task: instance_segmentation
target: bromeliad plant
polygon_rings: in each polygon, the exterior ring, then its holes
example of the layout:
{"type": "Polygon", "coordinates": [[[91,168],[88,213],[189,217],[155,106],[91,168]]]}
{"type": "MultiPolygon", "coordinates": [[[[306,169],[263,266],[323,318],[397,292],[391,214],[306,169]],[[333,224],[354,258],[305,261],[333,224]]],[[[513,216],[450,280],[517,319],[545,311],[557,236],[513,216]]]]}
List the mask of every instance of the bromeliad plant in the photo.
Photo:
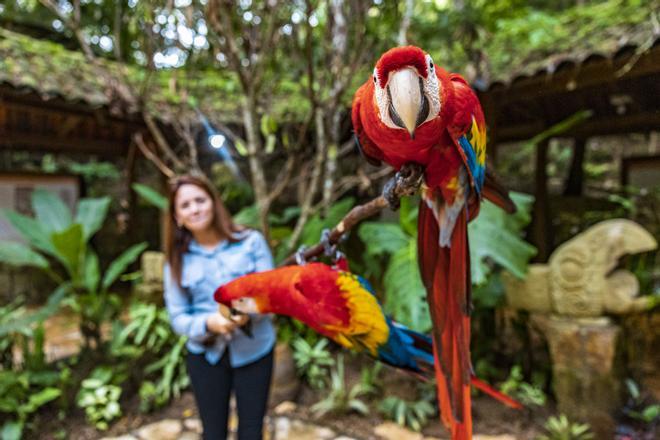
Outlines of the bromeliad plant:
{"type": "Polygon", "coordinates": [[[334,360],[326,347],[328,344],[328,339],[319,339],[313,346],[302,337],[298,337],[292,344],[294,352],[293,355],[298,373],[305,378],[312,388],[318,389],[322,389],[326,387],[326,379],[328,375],[329,368],[334,364],[334,360]]]}
{"type": "Polygon", "coordinates": [[[0,262],[18,267],[32,266],[38,268],[50,277],[58,286],[51,295],[46,309],[32,315],[25,315],[0,329],[0,335],[37,321],[56,311],[64,299],[80,316],[80,325],[86,348],[101,348],[101,325],[115,317],[119,309],[119,297],[110,290],[114,282],[141,253],[147,247],[146,243],[136,244],[125,251],[102,272],[97,255],[88,242],[101,227],[106,217],[110,203],[110,197],[80,199],[73,216],[62,200],[49,191],[38,189],[32,193],[32,206],[35,216],[31,217],[9,210],[4,212],[6,218],[21,235],[27,244],[15,242],[4,242],[0,247],[0,262]]]}
{"type": "Polygon", "coordinates": [[[326,397],[311,407],[316,416],[319,417],[331,412],[338,414],[343,414],[353,411],[365,415],[369,413],[369,408],[361,398],[375,391],[369,384],[362,382],[355,384],[349,389],[345,380],[343,355],[339,355],[336,363],[336,367],[331,373],[330,386],[326,397]]]}

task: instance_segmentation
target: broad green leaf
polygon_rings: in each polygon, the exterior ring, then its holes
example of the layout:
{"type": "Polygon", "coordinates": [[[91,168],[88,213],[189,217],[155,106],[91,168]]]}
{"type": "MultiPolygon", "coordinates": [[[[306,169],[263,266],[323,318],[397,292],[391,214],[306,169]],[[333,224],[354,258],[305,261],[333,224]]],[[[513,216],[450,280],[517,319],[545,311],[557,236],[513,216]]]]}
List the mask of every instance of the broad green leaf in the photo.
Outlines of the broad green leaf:
{"type": "Polygon", "coordinates": [[[144,200],[150,204],[156,207],[162,211],[166,211],[168,208],[168,202],[167,198],[157,191],[149,186],[138,183],[133,183],[131,186],[134,191],[144,200]]]}
{"type": "Polygon", "coordinates": [[[431,328],[431,323],[428,306],[426,302],[426,292],[421,279],[418,268],[416,240],[411,238],[406,245],[393,254],[384,277],[385,293],[384,310],[398,321],[416,331],[425,332],[431,328]]]}
{"type": "Polygon", "coordinates": [[[354,198],[348,197],[339,201],[332,206],[331,207],[326,218],[322,218],[319,214],[316,214],[309,219],[302,232],[300,242],[306,245],[313,245],[319,242],[321,238],[321,233],[323,229],[332,228],[350,211],[354,204],[354,198]]]}
{"type": "Polygon", "coordinates": [[[19,421],[9,421],[4,424],[0,433],[0,438],[3,440],[20,440],[22,436],[23,427],[23,423],[19,421]]]}
{"type": "Polygon", "coordinates": [[[472,272],[472,283],[478,285],[484,283],[491,269],[489,260],[503,267],[518,277],[524,277],[529,259],[536,253],[535,247],[521,239],[521,229],[524,223],[519,220],[509,220],[505,212],[488,201],[484,201],[481,206],[479,217],[469,224],[470,250],[470,260],[472,272]]]}
{"type": "Polygon", "coordinates": [[[51,236],[51,240],[56,251],[55,256],[64,264],[72,279],[78,279],[80,264],[85,251],[85,242],[83,236],[83,227],[79,224],[73,224],[61,232],[54,232],[51,236]]]}
{"type": "Polygon", "coordinates": [[[102,283],[102,289],[103,291],[107,290],[118,277],[126,270],[129,265],[133,263],[148,246],[147,242],[143,242],[132,246],[125,251],[110,264],[104,275],[102,283]]]}
{"type": "Polygon", "coordinates": [[[399,222],[403,230],[410,235],[416,235],[417,231],[418,207],[419,197],[403,197],[400,201],[399,222]]]}
{"type": "Polygon", "coordinates": [[[99,261],[97,256],[95,252],[90,248],[88,248],[84,263],[83,282],[86,289],[90,292],[96,292],[100,279],[100,272],[99,261]]]}
{"type": "Polygon", "coordinates": [[[49,265],[48,261],[40,254],[32,250],[27,246],[21,243],[13,242],[0,242],[0,263],[2,263],[14,266],[31,266],[46,269],[49,265]]]}
{"type": "Polygon", "coordinates": [[[83,235],[85,242],[100,229],[106,217],[111,201],[110,197],[103,197],[101,198],[89,198],[80,200],[78,204],[75,220],[75,222],[83,226],[83,235]]]}
{"type": "Polygon", "coordinates": [[[259,228],[259,218],[258,209],[256,205],[251,205],[243,209],[233,216],[233,219],[236,224],[244,225],[244,226],[252,228],[259,228]]]}
{"type": "Polygon", "coordinates": [[[59,310],[59,306],[62,301],[70,291],[71,284],[67,281],[55,289],[50,295],[45,305],[34,313],[21,315],[9,322],[0,324],[0,337],[9,333],[21,330],[27,328],[35,322],[41,322],[59,310]]]}
{"type": "Polygon", "coordinates": [[[49,402],[57,398],[61,395],[61,391],[56,388],[49,387],[42,390],[34,394],[31,394],[28,401],[25,405],[25,409],[30,413],[36,411],[40,407],[49,402]]]}
{"type": "Polygon", "coordinates": [[[32,206],[38,220],[50,231],[61,231],[68,228],[72,222],[72,217],[69,209],[60,198],[50,191],[42,189],[36,189],[32,194],[32,206]]]}
{"type": "Polygon", "coordinates": [[[400,249],[408,245],[410,237],[406,235],[399,224],[391,223],[365,222],[360,225],[358,230],[358,234],[361,240],[365,243],[367,252],[370,255],[392,254],[396,252],[400,249]]]}
{"type": "Polygon", "coordinates": [[[50,232],[48,228],[40,222],[35,219],[20,214],[11,210],[5,210],[3,213],[12,226],[20,233],[22,237],[34,247],[53,255],[55,252],[54,248],[50,239],[50,232]]]}

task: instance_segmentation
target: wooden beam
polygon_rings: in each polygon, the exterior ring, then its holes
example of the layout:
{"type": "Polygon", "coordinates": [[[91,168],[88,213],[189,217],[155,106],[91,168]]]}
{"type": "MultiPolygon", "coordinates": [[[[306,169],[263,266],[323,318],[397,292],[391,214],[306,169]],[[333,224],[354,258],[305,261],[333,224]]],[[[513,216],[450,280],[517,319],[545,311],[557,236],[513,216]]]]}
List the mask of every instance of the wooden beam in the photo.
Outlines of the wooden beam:
{"type": "MultiPolygon", "coordinates": [[[[660,112],[654,113],[646,113],[604,117],[596,115],[581,124],[570,129],[563,133],[561,137],[580,137],[584,138],[596,136],[631,133],[638,132],[645,133],[660,127],[660,112]]],[[[497,138],[497,143],[525,140],[529,139],[553,125],[553,122],[536,121],[525,124],[507,126],[502,124],[498,125],[497,138]]]]}
{"type": "Polygon", "coordinates": [[[609,83],[624,82],[629,79],[636,78],[648,75],[656,77],[660,74],[660,46],[656,46],[640,57],[630,69],[622,74],[632,57],[627,57],[615,60],[609,59],[587,64],[581,64],[576,67],[553,74],[544,74],[523,78],[505,87],[484,92],[480,95],[491,95],[498,106],[508,105],[519,101],[527,101],[531,99],[538,99],[551,95],[565,93],[587,88],[596,88],[609,83]]]}
{"type": "Polygon", "coordinates": [[[33,150],[37,151],[76,152],[93,153],[108,156],[114,156],[126,154],[128,140],[124,143],[93,139],[69,137],[65,138],[60,138],[43,134],[37,134],[22,132],[17,132],[5,131],[0,139],[0,146],[10,149],[33,150]]]}

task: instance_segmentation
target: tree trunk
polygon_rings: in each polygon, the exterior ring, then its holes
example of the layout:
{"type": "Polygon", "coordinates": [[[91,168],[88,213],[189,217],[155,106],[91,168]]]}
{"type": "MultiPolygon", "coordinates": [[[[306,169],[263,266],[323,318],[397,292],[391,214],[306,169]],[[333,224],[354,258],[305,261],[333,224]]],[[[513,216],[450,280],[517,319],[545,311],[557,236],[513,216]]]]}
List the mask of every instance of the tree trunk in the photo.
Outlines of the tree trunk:
{"type": "Polygon", "coordinates": [[[243,104],[243,117],[247,140],[248,161],[251,174],[252,185],[258,210],[260,223],[264,236],[269,240],[269,234],[268,215],[270,207],[266,183],[266,179],[260,157],[262,149],[261,146],[261,139],[258,130],[256,103],[253,95],[249,92],[245,97],[243,104]]]}

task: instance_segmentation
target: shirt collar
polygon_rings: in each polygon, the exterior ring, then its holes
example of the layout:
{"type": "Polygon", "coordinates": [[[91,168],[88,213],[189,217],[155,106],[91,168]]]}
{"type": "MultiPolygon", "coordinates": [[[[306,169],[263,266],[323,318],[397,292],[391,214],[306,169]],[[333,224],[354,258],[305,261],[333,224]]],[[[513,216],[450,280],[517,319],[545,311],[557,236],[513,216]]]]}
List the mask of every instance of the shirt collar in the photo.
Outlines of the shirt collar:
{"type": "Polygon", "coordinates": [[[200,245],[196,240],[192,239],[188,247],[188,252],[211,256],[215,254],[222,249],[227,246],[229,240],[221,240],[216,246],[211,249],[206,248],[200,245]]]}

